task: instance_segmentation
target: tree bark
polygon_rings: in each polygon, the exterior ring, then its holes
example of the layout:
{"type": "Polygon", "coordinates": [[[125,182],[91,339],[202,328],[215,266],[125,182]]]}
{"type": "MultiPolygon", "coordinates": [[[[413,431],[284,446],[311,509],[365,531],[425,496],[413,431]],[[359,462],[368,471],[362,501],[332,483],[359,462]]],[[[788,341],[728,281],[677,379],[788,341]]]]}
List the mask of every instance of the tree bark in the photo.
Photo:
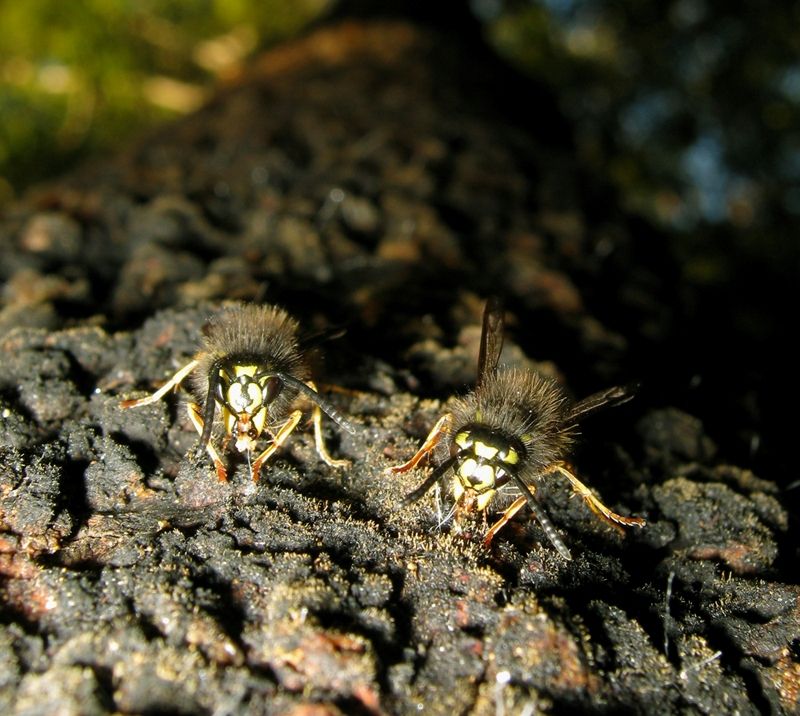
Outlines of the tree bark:
{"type": "Polygon", "coordinates": [[[352,21],[326,26],[264,54],[246,76],[195,115],[165,128],[116,157],[40,189],[7,215],[0,226],[3,280],[0,450],[1,704],[19,713],[474,714],[796,712],[800,683],[798,590],[787,516],[775,484],[719,458],[700,420],[642,390],[639,399],[584,423],[575,470],[614,510],[647,518],[647,527],[620,535],[598,520],[555,473],[536,483],[537,495],[574,557],[563,560],[525,509],[484,549],[480,517],[448,515],[452,500],[445,490],[405,507],[401,501],[428,473],[386,474],[385,469],[410,457],[453,397],[474,385],[483,302],[490,295],[504,296],[508,309],[504,364],[557,375],[578,398],[647,373],[631,357],[654,352],[671,337],[677,269],[663,236],[627,218],[609,187],[588,187],[553,97],[503,64],[478,42],[396,21],[352,21]],[[244,461],[224,450],[230,481],[220,484],[207,457],[195,455],[197,440],[179,393],[147,407],[122,411],[119,399],[152,390],[190,360],[200,345],[203,324],[229,299],[283,305],[309,334],[343,323],[345,337],[322,344],[315,378],[330,401],[359,426],[353,436],[324,423],[333,452],[353,465],[337,472],[320,461],[304,422],[253,484],[244,461]]]}

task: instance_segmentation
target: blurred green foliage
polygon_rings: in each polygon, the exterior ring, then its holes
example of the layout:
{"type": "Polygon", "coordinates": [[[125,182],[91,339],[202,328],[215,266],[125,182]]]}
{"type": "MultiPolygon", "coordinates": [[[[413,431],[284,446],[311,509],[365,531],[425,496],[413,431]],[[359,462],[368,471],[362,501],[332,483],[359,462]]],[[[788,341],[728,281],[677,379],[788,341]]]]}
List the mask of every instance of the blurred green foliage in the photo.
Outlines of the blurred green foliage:
{"type": "MultiPolygon", "coordinates": [[[[767,234],[762,240],[775,242],[772,251],[784,251],[786,228],[800,213],[800,4],[760,6],[740,0],[618,0],[464,0],[483,24],[486,36],[504,56],[553,90],[573,132],[580,165],[597,174],[597,187],[613,182],[626,209],[672,229],[689,233],[700,225],[767,234]]],[[[165,118],[196,109],[219,80],[235,74],[254,52],[295,33],[336,4],[334,0],[263,0],[207,0],[189,3],[172,0],[87,0],[81,3],[34,0],[28,3],[0,3],[0,205],[30,183],[51,177],[81,158],[110,149],[165,118]]],[[[382,0],[370,4],[378,11],[382,0]]]]}
{"type": "Polygon", "coordinates": [[[555,90],[564,113],[571,122],[582,161],[616,183],[628,208],[677,229],[690,230],[698,224],[720,225],[726,223],[741,229],[779,224],[800,214],[800,6],[796,3],[760,5],[737,0],[674,0],[670,2],[586,0],[509,0],[494,4],[499,11],[489,19],[489,31],[497,48],[516,64],[555,90]]]}
{"type": "Polygon", "coordinates": [[[188,3],[175,0],[142,0],[136,3],[119,0],[88,0],[71,4],[56,0],[34,0],[24,3],[0,2],[0,206],[29,184],[53,177],[80,158],[112,149],[145,128],[177,114],[189,112],[201,104],[216,81],[235,74],[250,54],[298,31],[328,6],[328,0],[264,0],[256,3],[243,0],[208,0],[188,3]]]}

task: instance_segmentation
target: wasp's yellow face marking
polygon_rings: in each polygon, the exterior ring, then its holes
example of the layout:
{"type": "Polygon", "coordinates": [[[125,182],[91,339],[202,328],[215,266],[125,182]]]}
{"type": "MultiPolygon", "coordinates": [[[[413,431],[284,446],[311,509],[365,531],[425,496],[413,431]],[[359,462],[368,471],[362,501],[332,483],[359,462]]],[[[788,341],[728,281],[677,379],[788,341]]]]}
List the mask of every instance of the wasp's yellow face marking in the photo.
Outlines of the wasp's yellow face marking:
{"type": "Polygon", "coordinates": [[[473,447],[474,452],[479,457],[488,460],[492,459],[499,453],[499,448],[478,440],[476,440],[473,447]]]}
{"type": "Polygon", "coordinates": [[[471,436],[469,431],[462,431],[455,436],[454,441],[457,446],[463,449],[465,449],[469,447],[471,443],[471,436]]]}
{"type": "Polygon", "coordinates": [[[252,382],[246,385],[235,383],[230,386],[227,392],[227,403],[238,413],[246,412],[251,414],[261,407],[261,393],[257,384],[252,382]]]}
{"type": "Polygon", "coordinates": [[[265,398],[267,382],[273,377],[267,374],[259,374],[259,365],[235,365],[231,374],[221,370],[220,375],[222,382],[222,412],[226,433],[234,438],[236,449],[241,452],[254,450],[256,441],[266,427],[267,417],[267,405],[265,398]]]}
{"type": "Polygon", "coordinates": [[[470,426],[455,434],[453,441],[460,454],[454,471],[457,478],[453,487],[454,496],[458,499],[468,490],[478,494],[472,504],[480,510],[486,509],[495,494],[498,483],[502,486],[508,478],[508,472],[520,462],[521,456],[519,450],[513,446],[507,438],[481,426],[470,426]]]}
{"type": "Polygon", "coordinates": [[[516,465],[519,461],[520,457],[518,451],[512,447],[509,447],[508,451],[505,457],[500,456],[504,463],[511,465],[516,465]]]}
{"type": "Polygon", "coordinates": [[[479,494],[476,500],[476,506],[478,510],[482,511],[486,509],[491,502],[497,492],[493,489],[489,489],[479,494]]]}
{"type": "Polygon", "coordinates": [[[472,508],[482,511],[488,507],[496,494],[496,490],[492,488],[482,490],[476,489],[476,486],[461,479],[453,481],[452,488],[452,494],[456,504],[466,499],[472,508]]]}
{"type": "Polygon", "coordinates": [[[458,467],[458,474],[466,480],[468,484],[477,467],[477,461],[471,457],[463,460],[458,467]]]}
{"type": "Polygon", "coordinates": [[[492,487],[495,481],[495,468],[490,464],[479,464],[474,458],[468,458],[457,468],[457,474],[466,487],[479,492],[492,487]]]}

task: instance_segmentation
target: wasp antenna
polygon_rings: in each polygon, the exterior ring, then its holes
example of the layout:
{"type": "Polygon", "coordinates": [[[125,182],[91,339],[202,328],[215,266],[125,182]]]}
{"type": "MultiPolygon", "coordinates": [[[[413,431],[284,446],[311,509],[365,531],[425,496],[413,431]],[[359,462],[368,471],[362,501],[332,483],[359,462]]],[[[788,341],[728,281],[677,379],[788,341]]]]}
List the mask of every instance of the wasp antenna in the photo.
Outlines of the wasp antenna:
{"type": "Polygon", "coordinates": [[[514,482],[523,494],[531,511],[540,524],[545,534],[562,557],[566,560],[572,560],[571,553],[559,535],[556,529],[523,480],[517,474],[512,474],[512,478],[514,482]]]}
{"type": "Polygon", "coordinates": [[[350,434],[355,434],[356,430],[355,426],[343,416],[339,410],[335,408],[332,404],[304,382],[286,373],[280,372],[274,373],[284,384],[289,385],[297,389],[301,392],[313,402],[335,422],[343,429],[350,434]]]}
{"type": "Polygon", "coordinates": [[[431,488],[452,466],[461,454],[457,453],[446,460],[442,463],[415,489],[404,497],[401,504],[405,506],[413,503],[417,501],[428,492],[431,488]]]}

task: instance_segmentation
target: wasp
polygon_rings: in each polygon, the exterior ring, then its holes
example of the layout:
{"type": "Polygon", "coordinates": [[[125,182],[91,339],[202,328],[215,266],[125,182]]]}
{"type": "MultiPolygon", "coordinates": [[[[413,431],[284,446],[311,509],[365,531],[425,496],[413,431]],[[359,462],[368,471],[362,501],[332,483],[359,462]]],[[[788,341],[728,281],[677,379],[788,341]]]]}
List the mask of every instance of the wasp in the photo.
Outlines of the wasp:
{"type": "Polygon", "coordinates": [[[571,559],[571,553],[534,495],[536,481],[554,472],[566,478],[595,514],[616,528],[645,525],[644,519],[619,515],[608,508],[575,475],[565,459],[573,446],[577,424],[585,417],[603,407],[622,404],[633,397],[632,390],[622,387],[613,387],[573,403],[556,381],[531,370],[498,368],[504,337],[504,310],[499,299],[489,298],[484,311],[475,389],[456,401],[453,409],[438,420],[415,455],[405,463],[389,468],[391,473],[404,473],[416,467],[435,450],[440,462],[420,485],[404,498],[404,505],[417,501],[452,470],[451,492],[457,508],[476,509],[484,514],[499,492],[509,488],[519,494],[485,535],[484,544],[488,546],[496,534],[526,504],[555,548],[564,559],[571,559]]]}
{"type": "Polygon", "coordinates": [[[194,399],[187,404],[188,416],[200,436],[198,454],[206,451],[213,462],[219,481],[227,481],[227,471],[212,439],[218,412],[226,442],[232,442],[238,452],[247,454],[252,480],[258,481],[262,467],[287,440],[302,418],[301,397],[311,402],[316,451],[327,464],[334,467],[346,467],[350,462],[331,458],[322,436],[321,413],[325,412],[340,427],[351,434],[355,432],[353,425],[319,393],[309,377],[309,370],[298,335],[299,323],[281,308],[269,305],[237,304],[225,309],[211,319],[203,328],[202,346],[193,359],[179,370],[156,392],[143,398],[123,401],[119,405],[124,409],[150,405],[180,386],[191,374],[191,393],[194,399]],[[269,437],[269,445],[251,461],[251,457],[261,436],[269,437]]]}

